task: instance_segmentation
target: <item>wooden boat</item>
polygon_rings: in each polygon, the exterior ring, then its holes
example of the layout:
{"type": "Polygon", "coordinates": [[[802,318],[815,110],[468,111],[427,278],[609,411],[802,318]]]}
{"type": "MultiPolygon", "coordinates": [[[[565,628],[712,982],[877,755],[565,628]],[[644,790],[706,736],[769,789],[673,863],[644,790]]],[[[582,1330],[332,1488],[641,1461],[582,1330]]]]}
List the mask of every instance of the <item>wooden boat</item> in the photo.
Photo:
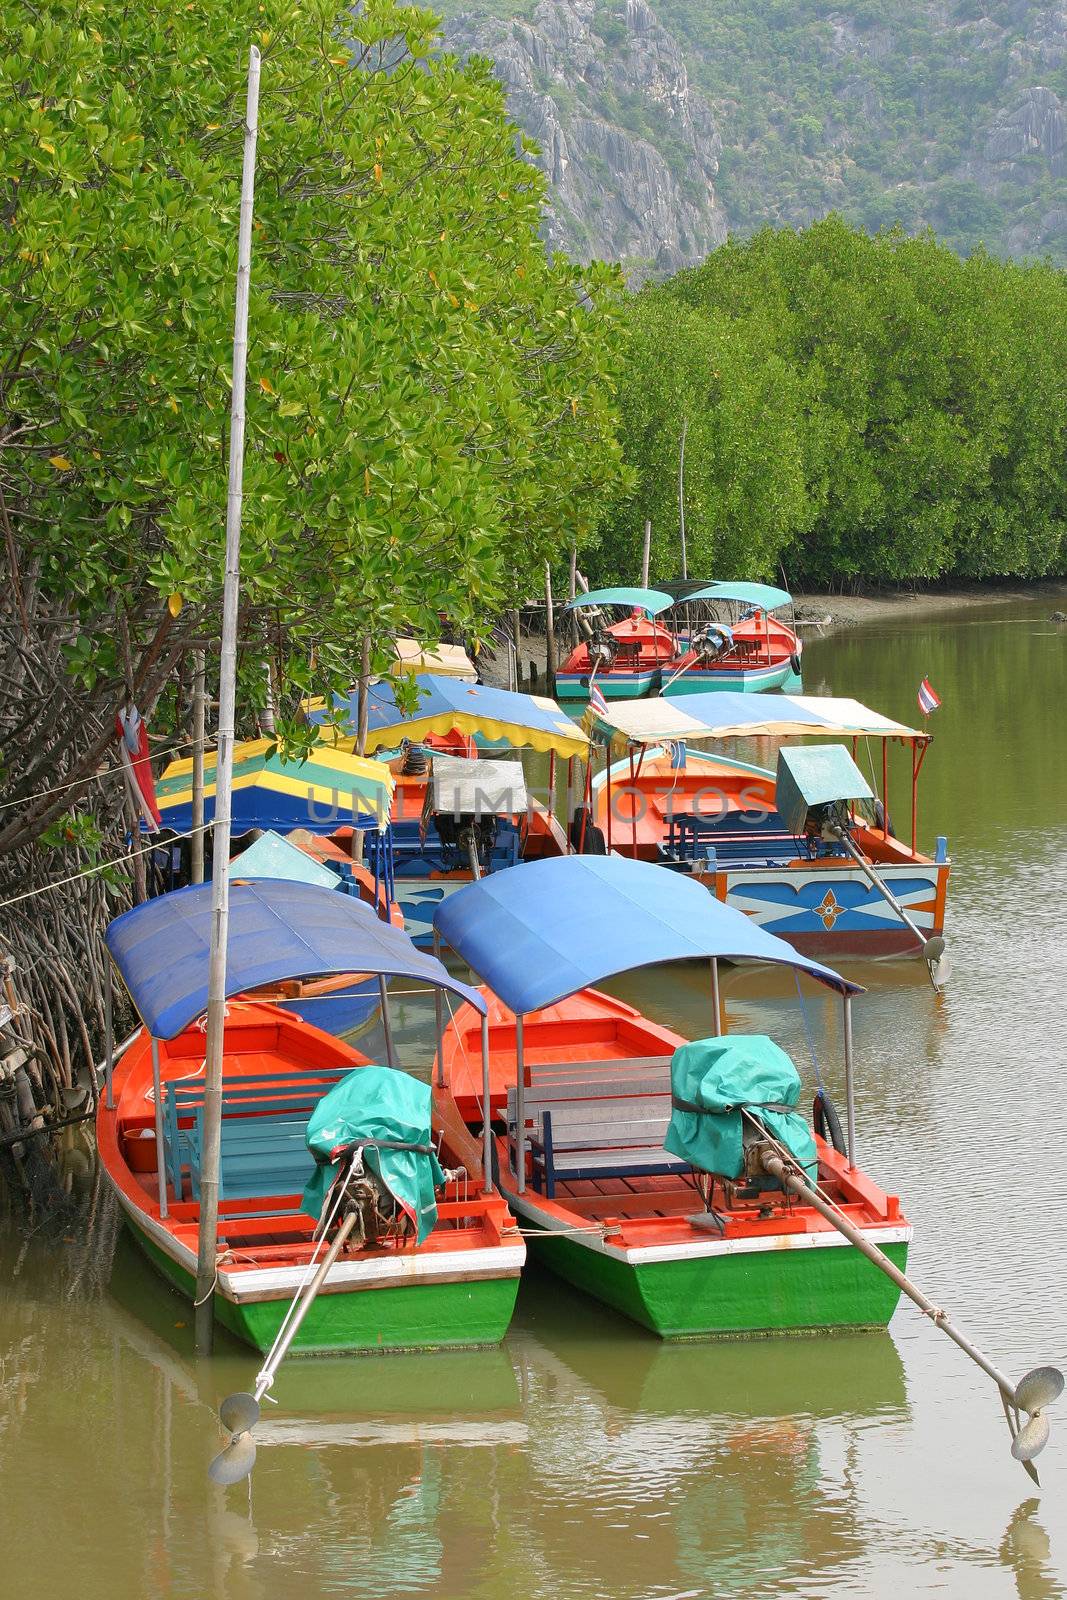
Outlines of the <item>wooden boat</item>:
{"type": "MultiPolygon", "coordinates": [[[[845,1014],[848,1149],[855,1150],[849,1010],[855,987],[821,964],[808,960],[701,891],[700,885],[618,857],[574,857],[530,865],[521,874],[471,885],[439,911],[440,933],[486,982],[487,1040],[479,1013],[465,1005],[443,1036],[439,1072],[461,1118],[475,1119],[488,1091],[496,1129],[494,1156],[499,1187],[518,1218],[537,1233],[534,1247],[546,1267],[665,1339],[884,1327],[900,1292],[814,1209],[765,1184],[702,1171],[668,1153],[663,1142],[672,1114],[672,1057],[686,1041],[591,984],[614,972],[681,959],[703,959],[710,966],[709,1009],[713,1037],[719,1035],[718,960],[766,960],[806,973],[842,996],[845,1014]]],[[[902,1269],[912,1232],[895,1196],[884,1191],[827,1137],[815,1135],[819,1188],[902,1269]]]]}
{"type": "MultiPolygon", "coordinates": [[[[201,886],[158,898],[118,918],[108,931],[108,946],[145,1025],[111,1071],[96,1123],[101,1161],[133,1234],[149,1259],[183,1295],[193,1296],[196,1271],[205,1035],[197,1019],[205,1001],[210,889],[201,886]]],[[[304,1185],[316,1168],[304,1138],[309,1116],[324,1093],[368,1061],[352,1047],[275,1006],[230,999],[225,1031],[218,1271],[213,1305],[218,1322],[259,1350],[269,1349],[312,1257],[315,1219],[300,1208],[304,1185]]],[[[452,1170],[432,1230],[418,1246],[409,1234],[386,1234],[339,1258],[297,1335],[295,1348],[313,1353],[492,1345],[507,1331],[525,1251],[500,1194],[464,1169],[463,1157],[442,1129],[441,1162],[452,1170]]],[[[325,971],[354,966],[434,984],[476,1004],[478,998],[396,930],[365,916],[348,897],[313,885],[265,882],[233,885],[226,988],[231,996],[253,987],[250,978],[270,967],[277,982],[317,960],[325,971]]]]}
{"type": "Polygon", "coordinates": [[[749,692],[800,686],[802,645],[796,630],[771,614],[791,601],[788,593],[762,584],[683,585],[688,616],[692,605],[744,606],[744,615],[731,623],[662,622],[655,619],[684,601],[664,591],[636,589],[602,589],[577,597],[570,607],[629,607],[629,616],[599,628],[575,647],[556,673],[556,692],[559,700],[587,700],[592,682],[608,702],[662,695],[675,696],[718,690],[749,692]]]}
{"type": "Polygon", "coordinates": [[[778,752],[779,771],[726,755],[691,748],[691,741],[757,739],[773,754],[772,740],[818,736],[874,741],[882,751],[880,792],[877,796],[854,767],[849,822],[851,840],[926,938],[943,933],[950,866],[946,840],[939,839],[934,857],[918,850],[917,784],[930,736],[896,723],[851,700],[784,696],[714,696],[674,703],[662,701],[614,708],[599,723],[600,735],[621,759],[603,768],[593,780],[593,818],[610,849],[692,876],[722,901],[809,955],[879,956],[906,953],[916,948],[915,935],[840,843],[790,825],[778,806],[782,764],[793,759],[784,748],[778,752]],[[888,745],[896,740],[910,748],[911,818],[907,837],[895,835],[883,801],[888,789],[888,745]]]}
{"type": "MultiPolygon", "coordinates": [[[[409,934],[421,948],[431,944],[433,916],[438,905],[473,878],[471,849],[477,852],[479,872],[492,873],[523,861],[564,853],[568,840],[551,808],[556,760],[588,754],[588,737],[552,700],[431,675],[420,675],[415,679],[419,700],[410,714],[398,706],[392,681],[370,686],[366,746],[388,765],[393,788],[388,838],[379,843],[391,852],[389,879],[409,934]],[[547,753],[551,759],[548,793],[542,798],[528,790],[521,761],[501,762],[502,749],[547,753]],[[463,811],[465,793],[471,795],[474,811],[463,811]],[[448,771],[448,795],[437,792],[448,771]]],[[[351,744],[359,709],[354,698],[338,707],[345,733],[337,738],[351,744]]],[[[371,838],[371,852],[380,846],[371,838]]]]}

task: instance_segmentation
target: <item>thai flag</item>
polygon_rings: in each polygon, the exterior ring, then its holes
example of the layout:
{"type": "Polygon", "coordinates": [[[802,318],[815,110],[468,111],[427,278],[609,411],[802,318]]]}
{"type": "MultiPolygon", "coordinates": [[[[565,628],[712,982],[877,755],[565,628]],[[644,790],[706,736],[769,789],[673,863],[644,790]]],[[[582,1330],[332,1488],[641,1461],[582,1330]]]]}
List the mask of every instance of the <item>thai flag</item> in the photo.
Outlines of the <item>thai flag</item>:
{"type": "Polygon", "coordinates": [[[608,707],[606,700],[595,681],[589,685],[589,706],[596,714],[607,717],[608,707]]]}
{"type": "Polygon", "coordinates": [[[942,705],[941,699],[931,685],[928,678],[924,677],[917,692],[917,699],[919,708],[923,715],[927,716],[942,705]]]}

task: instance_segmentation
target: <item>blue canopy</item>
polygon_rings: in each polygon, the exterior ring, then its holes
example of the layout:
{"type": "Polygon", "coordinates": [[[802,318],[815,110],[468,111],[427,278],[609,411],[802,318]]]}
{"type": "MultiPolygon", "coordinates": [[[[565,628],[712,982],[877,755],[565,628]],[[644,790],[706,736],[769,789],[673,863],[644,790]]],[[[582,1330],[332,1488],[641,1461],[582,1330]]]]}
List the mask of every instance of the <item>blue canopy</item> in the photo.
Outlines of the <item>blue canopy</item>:
{"type": "Polygon", "coordinates": [[[769,611],[791,603],[792,597],[788,591],[764,584],[751,582],[717,582],[688,594],[677,604],[705,599],[731,601],[759,607],[769,611]]]}
{"type": "MultiPolygon", "coordinates": [[[[373,683],[368,690],[368,720],[367,751],[394,748],[405,738],[416,741],[430,733],[445,735],[454,729],[471,734],[480,734],[491,741],[548,752],[554,750],[565,758],[588,753],[588,740],[582,730],[550,699],[513,692],[444,676],[423,673],[415,677],[418,694],[417,708],[409,714],[400,709],[396,697],[397,681],[393,679],[373,683]]],[[[358,721],[358,698],[355,692],[346,700],[339,699],[334,703],[349,740],[354,739],[358,721]]],[[[320,707],[309,712],[311,722],[323,725],[328,719],[328,711],[320,707]]]]}
{"type": "MultiPolygon", "coordinates": [[[[485,1006],[477,992],[453,979],[438,959],[417,950],[405,932],[382,921],[362,901],[332,889],[295,882],[267,881],[230,885],[226,989],[227,997],[283,980],[352,973],[412,978],[453,992],[484,1012],[485,1006]]],[[[150,900],[113,920],[106,932],[107,946],[146,1029],[157,1038],[174,1038],[207,1010],[212,885],[190,886],[150,900]]]]}
{"type": "Polygon", "coordinates": [[[662,591],[645,588],[627,587],[611,587],[591,591],[578,595],[562,609],[568,610],[591,605],[610,605],[640,609],[652,618],[675,603],[670,595],[662,591]]]}
{"type": "Polygon", "coordinates": [[[738,912],[718,901],[702,884],[656,865],[617,856],[568,856],[519,865],[459,889],[440,904],[433,920],[437,931],[512,1011],[521,1014],[538,1010],[617,973],[665,962],[715,957],[776,963],[803,971],[843,994],[863,991],[821,963],[806,958],[738,912]]]}

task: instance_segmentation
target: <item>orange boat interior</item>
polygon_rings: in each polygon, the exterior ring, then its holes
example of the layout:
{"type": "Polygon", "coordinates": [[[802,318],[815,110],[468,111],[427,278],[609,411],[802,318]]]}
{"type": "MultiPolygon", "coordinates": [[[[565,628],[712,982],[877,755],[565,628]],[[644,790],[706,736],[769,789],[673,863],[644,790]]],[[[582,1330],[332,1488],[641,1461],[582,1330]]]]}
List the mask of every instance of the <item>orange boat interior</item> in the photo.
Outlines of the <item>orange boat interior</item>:
{"type": "MultiPolygon", "coordinates": [[[[675,767],[668,753],[637,752],[629,769],[624,763],[613,767],[610,802],[610,846],[621,853],[647,860],[659,860],[661,846],[670,846],[672,833],[679,834],[686,818],[697,818],[708,841],[715,844],[719,861],[725,864],[748,856],[782,865],[840,867],[841,853],[809,853],[806,844],[789,833],[776,807],[776,785],[773,775],[764,776],[724,758],[689,752],[685,767],[675,767]]],[[[899,838],[855,815],[853,838],[868,860],[887,865],[930,861],[899,838]]],[[[608,791],[602,782],[595,791],[594,818],[608,838],[608,791]]]]}
{"type": "MultiPolygon", "coordinates": [[[[224,1129],[235,1121],[277,1123],[280,1104],[320,1097],[344,1073],[367,1063],[367,1058],[337,1039],[271,1005],[229,1001],[224,1046],[224,1129]],[[236,1110],[226,1104],[228,1090],[261,1080],[286,1080],[286,1087],[269,1085],[236,1110]],[[301,1091],[292,1095],[294,1079],[301,1091]]],[[[114,1112],[102,1107],[98,1120],[98,1144],[108,1172],[126,1198],[196,1253],[199,1203],[190,1197],[190,1174],[183,1177],[183,1199],[168,1182],[168,1217],[160,1218],[156,1149],[156,1124],[150,1044],[143,1030],[114,1067],[114,1112]]],[[[229,1269],[299,1266],[309,1260],[315,1219],[300,1210],[302,1191],[292,1181],[292,1158],[275,1172],[266,1154],[261,1174],[245,1181],[243,1195],[219,1200],[219,1245],[229,1269]]],[[[501,1198],[478,1192],[479,1171],[467,1166],[443,1129],[434,1128],[441,1137],[441,1166],[466,1172],[450,1180],[438,1205],[438,1225],[419,1248],[421,1253],[499,1244],[501,1231],[511,1223],[501,1198]]],[[[205,1031],[197,1023],[172,1040],[159,1040],[161,1083],[191,1087],[204,1078],[205,1031]]],[[[360,1259],[414,1248],[410,1239],[386,1241],[380,1248],[360,1252],[360,1259]]],[[[191,1113],[177,1119],[184,1129],[193,1121],[191,1113]]]]}
{"type": "MultiPolygon", "coordinates": [[[[672,664],[678,667],[693,658],[687,647],[688,631],[677,632],[636,610],[631,616],[604,629],[618,644],[618,653],[610,671],[643,673],[672,664]]],[[[716,658],[715,667],[743,669],[784,663],[799,650],[797,635],[789,626],[762,612],[731,626],[732,644],[716,658]]],[[[561,670],[568,673],[581,673],[590,671],[589,643],[583,639],[564,661],[561,670]]]]}
{"type": "MultiPolygon", "coordinates": [[[[692,1170],[665,1174],[618,1174],[609,1170],[598,1176],[558,1180],[552,1199],[538,1190],[532,1154],[526,1154],[527,1197],[544,1217],[563,1225],[604,1224],[609,1241],[624,1247],[663,1246],[719,1236],[691,1220],[712,1206],[722,1221],[724,1239],[834,1232],[830,1224],[810,1207],[774,1188],[748,1198],[717,1178],[704,1188],[692,1170]]],[[[575,1093],[575,1070],[589,1081],[592,1106],[598,1096],[610,1120],[613,1100],[624,1094],[629,1107],[639,1098],[626,1084],[628,1063],[663,1074],[663,1082],[645,1091],[665,1131],[669,1110],[669,1058],[684,1039],[614,997],[590,988],[523,1019],[524,1082],[531,1091],[556,1077],[575,1093]]],[[[853,1223],[865,1227],[902,1225],[898,1198],[886,1194],[818,1135],[819,1183],[853,1223]]],[[[446,1032],[442,1057],[445,1082],[460,1116],[480,1126],[482,1093],[481,1022],[476,1012],[464,1005],[446,1032]]],[[[490,1086],[499,1169],[514,1188],[513,1145],[505,1129],[508,1090],[516,1084],[516,1030],[514,1017],[490,991],[483,991],[489,1004],[490,1086]]],[[[625,1167],[629,1152],[621,1142],[614,1150],[625,1167]]]]}

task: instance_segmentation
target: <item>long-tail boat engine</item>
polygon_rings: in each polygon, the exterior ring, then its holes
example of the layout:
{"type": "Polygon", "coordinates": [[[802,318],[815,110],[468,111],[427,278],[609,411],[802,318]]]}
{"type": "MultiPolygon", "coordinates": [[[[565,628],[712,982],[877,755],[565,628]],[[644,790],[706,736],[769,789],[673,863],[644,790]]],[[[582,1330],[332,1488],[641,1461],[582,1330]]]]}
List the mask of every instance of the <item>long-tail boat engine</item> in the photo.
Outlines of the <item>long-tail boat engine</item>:
{"type": "Polygon", "coordinates": [[[464,758],[435,754],[423,814],[424,829],[432,823],[441,842],[451,871],[469,867],[475,880],[490,870],[508,820],[526,816],[530,804],[522,767],[518,761],[464,758]]]}
{"type": "Polygon", "coordinates": [[[812,846],[837,846],[853,832],[852,802],[873,800],[872,791],[846,748],[840,744],[820,747],[783,748],[779,751],[776,788],[777,808],[787,829],[796,837],[807,839],[812,846]]]}
{"type": "Polygon", "coordinates": [[[712,622],[707,624],[691,637],[689,649],[699,663],[711,663],[718,660],[729,651],[733,643],[732,631],[726,625],[712,622]]]}
{"type": "Polygon", "coordinates": [[[609,671],[614,664],[619,652],[619,641],[610,633],[605,630],[599,630],[589,640],[587,646],[590,672],[609,671]]]}

